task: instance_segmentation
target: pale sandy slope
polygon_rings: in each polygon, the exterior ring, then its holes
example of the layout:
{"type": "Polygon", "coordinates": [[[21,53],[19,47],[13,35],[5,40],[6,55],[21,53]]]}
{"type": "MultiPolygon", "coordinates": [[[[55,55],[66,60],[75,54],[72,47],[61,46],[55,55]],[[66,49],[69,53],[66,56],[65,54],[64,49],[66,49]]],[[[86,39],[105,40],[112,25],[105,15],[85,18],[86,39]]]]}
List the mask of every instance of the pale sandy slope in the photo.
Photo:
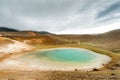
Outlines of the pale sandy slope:
{"type": "Polygon", "coordinates": [[[6,38],[2,37],[0,37],[0,55],[8,54],[17,53],[28,51],[33,49],[33,47],[24,43],[22,43],[18,41],[6,38]]]}
{"type": "Polygon", "coordinates": [[[24,68],[25,64],[27,67],[27,64],[22,63],[11,58],[10,56],[15,56],[10,54],[19,54],[20,52],[20,54],[24,52],[30,51],[31,50],[35,48],[31,46],[24,43],[18,42],[20,41],[13,40],[8,38],[0,37],[0,69],[12,69],[10,68],[14,69],[17,68],[18,69],[19,68],[20,70],[20,67],[24,68]]]}

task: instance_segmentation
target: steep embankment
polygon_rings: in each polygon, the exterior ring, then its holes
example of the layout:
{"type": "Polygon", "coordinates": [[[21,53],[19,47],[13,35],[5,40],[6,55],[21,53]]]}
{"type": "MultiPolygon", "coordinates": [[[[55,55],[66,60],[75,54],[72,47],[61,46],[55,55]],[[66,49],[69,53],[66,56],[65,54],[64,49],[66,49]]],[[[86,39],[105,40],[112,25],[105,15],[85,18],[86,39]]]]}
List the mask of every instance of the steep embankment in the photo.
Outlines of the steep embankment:
{"type": "Polygon", "coordinates": [[[4,57],[4,56],[18,53],[28,51],[33,49],[33,47],[28,45],[24,43],[19,42],[15,40],[10,39],[2,37],[0,37],[0,58],[4,57]]]}

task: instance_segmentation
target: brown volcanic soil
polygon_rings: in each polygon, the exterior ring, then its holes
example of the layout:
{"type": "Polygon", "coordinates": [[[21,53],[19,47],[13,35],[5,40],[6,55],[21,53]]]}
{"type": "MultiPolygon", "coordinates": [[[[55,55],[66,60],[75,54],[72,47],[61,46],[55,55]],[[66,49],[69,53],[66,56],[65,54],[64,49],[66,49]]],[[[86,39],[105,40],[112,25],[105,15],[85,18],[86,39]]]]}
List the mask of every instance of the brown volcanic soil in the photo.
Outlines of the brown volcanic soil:
{"type": "MultiPolygon", "coordinates": [[[[0,71],[0,80],[119,80],[120,78],[120,55],[116,53],[111,54],[113,53],[108,52],[107,54],[112,55],[114,59],[113,58],[113,63],[106,65],[106,67],[100,70],[96,70],[88,72],[83,72],[75,70],[76,71],[12,71],[4,70],[0,71]]],[[[113,31],[101,34],[93,35],[49,35],[30,37],[9,37],[15,39],[19,41],[27,43],[28,41],[28,44],[34,45],[39,44],[37,45],[43,44],[47,44],[43,46],[47,47],[45,46],[51,44],[63,44],[68,42],[71,46],[72,45],[76,47],[78,46],[82,46],[82,45],[78,43],[88,44],[92,45],[99,46],[99,48],[108,49],[113,51],[116,52],[116,51],[119,52],[120,46],[120,30],[117,30],[113,31]]],[[[89,48],[91,47],[87,45],[88,49],[89,48]]],[[[95,51],[98,52],[99,50],[95,51]]],[[[95,47],[94,47],[95,49],[97,48],[95,47]]],[[[63,47],[65,46],[64,44],[63,47]]],[[[68,46],[70,47],[69,44],[68,46]]],[[[56,45],[52,45],[54,46],[56,45]]]]}
{"type": "Polygon", "coordinates": [[[59,36],[60,37],[64,39],[65,39],[78,42],[79,43],[86,43],[98,46],[102,48],[105,48],[112,51],[116,52],[120,52],[120,29],[116,29],[118,30],[114,30],[106,33],[101,34],[89,35],[90,34],[82,35],[57,35],[57,38],[59,36]]]}
{"type": "Polygon", "coordinates": [[[72,71],[73,72],[69,71],[27,71],[29,72],[25,71],[12,71],[12,72],[10,71],[0,71],[1,72],[2,72],[2,74],[0,73],[0,80],[119,80],[120,78],[120,74],[116,74],[117,71],[106,72],[104,71],[86,72],[72,71]]]}
{"type": "Polygon", "coordinates": [[[25,37],[24,36],[18,37],[8,37],[18,41],[26,43],[32,45],[59,45],[68,43],[68,42],[59,38],[55,37],[51,35],[38,35],[40,36],[35,36],[29,37],[31,36],[25,37]]]}
{"type": "Polygon", "coordinates": [[[56,34],[52,34],[46,33],[48,34],[42,34],[38,32],[32,31],[20,31],[18,32],[0,32],[0,36],[1,35],[5,37],[7,37],[18,41],[26,43],[32,45],[53,45],[60,44],[58,45],[63,44],[69,43],[63,39],[62,39],[58,37],[52,36],[56,34]]]}
{"type": "Polygon", "coordinates": [[[9,39],[1,37],[0,38],[0,46],[6,45],[11,43],[15,43],[9,39]]]}
{"type": "MultiPolygon", "coordinates": [[[[90,44],[101,47],[101,48],[105,48],[112,51],[116,52],[120,52],[120,29],[116,29],[118,30],[115,30],[108,32],[100,34],[95,34],[91,35],[87,34],[83,35],[63,35],[47,34],[39,34],[39,33],[32,31],[34,32],[30,31],[22,31],[14,33],[10,33],[15,35],[12,36],[12,35],[5,36],[22,42],[32,45],[54,45],[69,44],[67,43],[71,44],[75,44],[84,43],[90,44]]],[[[9,33],[8,31],[7,34],[9,33]]]]}

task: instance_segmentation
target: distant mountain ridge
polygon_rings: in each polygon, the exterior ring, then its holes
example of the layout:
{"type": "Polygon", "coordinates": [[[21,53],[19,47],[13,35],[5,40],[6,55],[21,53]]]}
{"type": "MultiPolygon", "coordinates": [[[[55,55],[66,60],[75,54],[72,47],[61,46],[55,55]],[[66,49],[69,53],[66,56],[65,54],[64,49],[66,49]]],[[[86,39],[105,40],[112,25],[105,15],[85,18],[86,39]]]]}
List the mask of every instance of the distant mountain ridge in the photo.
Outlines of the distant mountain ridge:
{"type": "Polygon", "coordinates": [[[0,32],[24,32],[28,33],[26,32],[31,33],[29,32],[34,33],[37,35],[39,34],[43,35],[50,34],[54,34],[46,31],[37,31],[27,30],[21,31],[16,29],[5,27],[0,27],[0,32]]]}
{"type": "Polygon", "coordinates": [[[20,31],[15,29],[4,27],[0,27],[0,32],[17,32],[20,31]]]}
{"type": "Polygon", "coordinates": [[[52,33],[45,31],[38,31],[38,33],[43,34],[52,34],[52,33]]]}

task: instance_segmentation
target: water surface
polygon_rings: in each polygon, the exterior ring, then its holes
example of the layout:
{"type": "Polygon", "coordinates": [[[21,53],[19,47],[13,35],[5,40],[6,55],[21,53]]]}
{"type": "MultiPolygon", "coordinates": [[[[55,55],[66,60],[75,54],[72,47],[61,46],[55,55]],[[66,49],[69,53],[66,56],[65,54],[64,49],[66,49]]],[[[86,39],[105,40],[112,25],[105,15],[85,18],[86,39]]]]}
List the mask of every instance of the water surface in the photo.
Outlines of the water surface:
{"type": "Polygon", "coordinates": [[[54,50],[50,50],[46,51],[38,52],[35,53],[36,57],[39,58],[45,57],[50,60],[61,62],[80,62],[78,63],[88,62],[96,58],[97,55],[93,54],[90,52],[85,50],[79,49],[56,49],[54,50]]]}
{"type": "Polygon", "coordinates": [[[42,50],[40,50],[24,55],[18,58],[17,60],[21,61],[28,64],[40,66],[36,68],[38,68],[48,70],[72,70],[76,69],[85,70],[90,70],[94,68],[100,68],[104,66],[102,65],[108,63],[111,59],[111,58],[105,55],[99,54],[95,52],[85,49],[77,48],[56,48],[54,49],[49,49],[40,51],[42,50]]]}

